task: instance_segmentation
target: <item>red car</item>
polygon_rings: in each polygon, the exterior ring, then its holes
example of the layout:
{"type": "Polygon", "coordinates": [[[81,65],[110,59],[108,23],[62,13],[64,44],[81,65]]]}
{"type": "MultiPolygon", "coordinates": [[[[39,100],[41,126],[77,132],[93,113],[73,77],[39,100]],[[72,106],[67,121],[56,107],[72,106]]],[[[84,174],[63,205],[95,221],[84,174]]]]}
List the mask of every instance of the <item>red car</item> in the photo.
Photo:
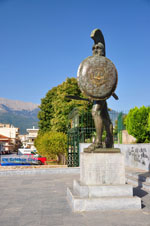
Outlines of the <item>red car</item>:
{"type": "Polygon", "coordinates": [[[47,163],[46,164],[47,158],[45,157],[38,157],[38,164],[41,165],[46,165],[47,163]]]}
{"type": "Polygon", "coordinates": [[[38,162],[38,165],[46,165],[47,158],[45,157],[39,156],[41,155],[31,154],[23,154],[26,155],[31,158],[37,158],[38,162]]]}

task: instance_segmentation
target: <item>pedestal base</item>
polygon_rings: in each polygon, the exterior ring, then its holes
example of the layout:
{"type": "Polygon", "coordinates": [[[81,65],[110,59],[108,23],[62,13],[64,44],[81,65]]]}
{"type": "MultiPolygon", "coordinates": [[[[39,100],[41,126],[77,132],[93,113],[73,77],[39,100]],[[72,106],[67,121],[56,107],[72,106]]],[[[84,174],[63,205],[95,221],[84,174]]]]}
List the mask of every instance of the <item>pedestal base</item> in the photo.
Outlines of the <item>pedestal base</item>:
{"type": "Polygon", "coordinates": [[[128,196],[133,196],[133,187],[130,185],[125,184],[121,185],[94,185],[88,186],[83,184],[79,181],[74,180],[73,183],[73,189],[74,193],[78,195],[81,198],[88,198],[105,197],[110,197],[117,196],[115,197],[128,196]]]}
{"type": "Polygon", "coordinates": [[[89,211],[95,211],[114,210],[137,210],[141,209],[141,199],[137,197],[127,196],[124,197],[124,196],[102,197],[93,197],[89,198],[89,197],[84,198],[79,196],[76,194],[69,188],[67,188],[67,198],[74,212],[89,211]]]}
{"type": "MultiPolygon", "coordinates": [[[[120,153],[115,153],[117,152],[111,153],[105,152],[105,154],[104,151],[101,153],[86,153],[84,152],[80,154],[80,180],[83,184],[90,185],[96,185],[121,184],[125,184],[125,172],[124,159],[124,155],[120,153]]],[[[113,151],[116,149],[112,149],[113,151]]]]}
{"type": "Polygon", "coordinates": [[[141,199],[137,197],[133,197],[133,189],[131,185],[125,184],[125,175],[124,156],[120,153],[113,152],[107,153],[102,152],[100,153],[81,153],[80,182],[74,180],[73,185],[73,189],[67,188],[67,197],[69,202],[72,207],[73,211],[79,211],[110,210],[134,210],[141,209],[141,199]]]}

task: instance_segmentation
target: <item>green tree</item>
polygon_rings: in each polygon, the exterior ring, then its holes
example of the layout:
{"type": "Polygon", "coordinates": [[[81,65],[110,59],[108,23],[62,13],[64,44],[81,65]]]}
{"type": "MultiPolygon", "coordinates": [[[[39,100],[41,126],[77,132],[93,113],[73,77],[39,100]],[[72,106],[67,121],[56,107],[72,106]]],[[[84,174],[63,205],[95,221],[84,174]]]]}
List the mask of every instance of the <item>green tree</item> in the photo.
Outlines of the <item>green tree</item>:
{"type": "Polygon", "coordinates": [[[61,132],[51,131],[47,131],[47,132],[39,134],[37,138],[36,138],[34,143],[36,147],[39,154],[43,156],[47,157],[47,159],[56,159],[56,157],[57,155],[58,163],[63,164],[64,164],[64,160],[67,152],[67,135],[61,132]]]}
{"type": "Polygon", "coordinates": [[[78,96],[83,97],[83,96],[78,86],[77,81],[75,78],[67,78],[66,81],[54,88],[50,90],[42,100],[41,102],[40,109],[38,116],[39,120],[39,124],[40,132],[50,131],[51,130],[56,131],[60,131],[66,133],[67,131],[68,118],[68,114],[72,111],[73,108],[77,107],[81,110],[86,110],[92,107],[89,105],[87,101],[80,101],[68,99],[65,97],[68,95],[74,95],[78,96]]]}
{"type": "Polygon", "coordinates": [[[130,110],[126,118],[125,122],[128,133],[136,138],[138,143],[145,143],[150,142],[150,107],[141,106],[143,107],[140,108],[136,107],[130,110]]]}
{"type": "Polygon", "coordinates": [[[43,97],[41,100],[40,110],[38,114],[39,121],[39,125],[40,131],[44,132],[50,130],[51,128],[51,124],[50,122],[53,117],[53,104],[52,104],[56,97],[57,93],[57,87],[55,87],[53,88],[47,92],[47,93],[44,99],[43,97]]]}
{"type": "Polygon", "coordinates": [[[113,129],[113,135],[116,136],[117,136],[118,132],[118,120],[116,118],[115,123],[115,125],[113,129]]]}

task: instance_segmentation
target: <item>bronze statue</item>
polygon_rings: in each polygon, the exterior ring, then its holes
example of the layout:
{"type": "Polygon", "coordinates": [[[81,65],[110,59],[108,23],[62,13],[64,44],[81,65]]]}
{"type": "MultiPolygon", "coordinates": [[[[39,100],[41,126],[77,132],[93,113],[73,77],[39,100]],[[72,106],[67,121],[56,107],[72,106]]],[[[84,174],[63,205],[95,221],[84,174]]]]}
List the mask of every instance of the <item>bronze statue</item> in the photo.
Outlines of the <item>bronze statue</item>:
{"type": "Polygon", "coordinates": [[[102,32],[98,29],[94,29],[91,34],[91,38],[95,41],[92,50],[94,55],[87,58],[80,64],[77,75],[78,79],[78,83],[81,90],[89,99],[93,101],[92,115],[94,120],[96,131],[96,138],[95,143],[90,146],[91,151],[97,148],[103,148],[102,141],[102,136],[104,127],[106,131],[106,135],[105,146],[107,148],[113,148],[113,126],[109,117],[107,105],[106,100],[112,95],[116,99],[118,99],[117,95],[114,92],[116,88],[118,78],[117,71],[113,63],[109,59],[105,57],[105,43],[104,38],[102,32]]]}

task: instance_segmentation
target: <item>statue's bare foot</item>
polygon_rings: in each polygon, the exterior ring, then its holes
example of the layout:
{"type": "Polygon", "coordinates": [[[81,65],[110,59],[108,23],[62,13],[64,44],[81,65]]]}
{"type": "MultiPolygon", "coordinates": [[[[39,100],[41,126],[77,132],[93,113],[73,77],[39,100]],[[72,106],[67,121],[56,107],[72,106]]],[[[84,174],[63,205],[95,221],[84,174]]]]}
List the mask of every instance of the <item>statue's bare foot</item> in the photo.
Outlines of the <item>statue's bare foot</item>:
{"type": "Polygon", "coordinates": [[[95,147],[95,144],[94,143],[92,144],[87,148],[83,149],[86,151],[90,152],[94,151],[95,147]]]}
{"type": "Polygon", "coordinates": [[[86,152],[92,152],[96,149],[99,148],[103,148],[102,144],[96,143],[91,144],[88,148],[86,148],[83,150],[86,152]]]}
{"type": "Polygon", "coordinates": [[[100,143],[95,143],[95,148],[103,148],[103,145],[100,143]]]}

